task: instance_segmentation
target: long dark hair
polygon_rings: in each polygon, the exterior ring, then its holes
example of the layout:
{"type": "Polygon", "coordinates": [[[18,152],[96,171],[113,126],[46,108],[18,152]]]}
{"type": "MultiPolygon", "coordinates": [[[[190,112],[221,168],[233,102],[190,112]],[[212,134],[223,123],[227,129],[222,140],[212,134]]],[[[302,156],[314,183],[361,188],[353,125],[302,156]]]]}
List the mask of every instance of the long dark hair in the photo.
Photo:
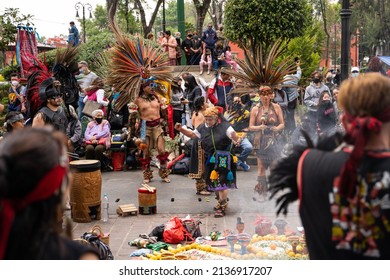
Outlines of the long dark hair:
{"type": "Polygon", "coordinates": [[[205,98],[202,96],[197,97],[194,101],[194,111],[196,116],[198,116],[198,114],[201,110],[203,107],[205,102],[205,98]]]}
{"type": "Polygon", "coordinates": [[[195,78],[192,74],[190,74],[186,76],[185,80],[188,84],[188,90],[192,91],[195,87],[199,86],[195,78]]]}
{"type": "MultiPolygon", "coordinates": [[[[65,135],[57,131],[50,131],[45,128],[34,128],[28,127],[21,130],[16,131],[2,141],[0,145],[0,199],[6,199],[16,201],[24,197],[35,189],[42,178],[51,170],[59,164],[59,160],[65,146],[65,135]]],[[[24,209],[16,213],[12,224],[7,243],[5,259],[43,259],[45,254],[51,253],[54,251],[47,252],[47,249],[51,250],[52,248],[45,247],[45,241],[49,240],[50,235],[58,235],[60,229],[58,225],[58,216],[62,199],[62,193],[60,189],[58,192],[47,199],[30,204],[24,209]]]]}

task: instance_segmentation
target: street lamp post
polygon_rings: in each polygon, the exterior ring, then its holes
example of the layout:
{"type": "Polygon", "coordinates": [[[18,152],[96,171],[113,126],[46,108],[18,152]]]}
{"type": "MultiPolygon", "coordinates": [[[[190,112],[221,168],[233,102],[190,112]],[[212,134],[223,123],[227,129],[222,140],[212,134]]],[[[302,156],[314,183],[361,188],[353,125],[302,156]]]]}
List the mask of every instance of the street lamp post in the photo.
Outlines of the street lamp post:
{"type": "Polygon", "coordinates": [[[166,26],[165,11],[165,0],[163,0],[162,5],[163,5],[162,20],[162,24],[164,35],[166,31],[166,26]]]}
{"type": "Polygon", "coordinates": [[[341,59],[341,82],[347,79],[348,79],[350,55],[350,17],[352,13],[353,12],[349,9],[350,7],[350,1],[348,0],[343,0],[342,3],[342,8],[340,13],[341,19],[341,59]]]}
{"type": "Polygon", "coordinates": [[[81,7],[82,9],[82,13],[83,13],[82,17],[83,25],[83,42],[86,43],[86,36],[85,19],[85,8],[87,8],[88,9],[90,14],[89,17],[90,18],[92,18],[92,12],[91,14],[92,8],[91,4],[87,3],[84,3],[78,2],[75,4],[76,14],[76,18],[79,18],[79,14],[78,11],[81,7]]]}

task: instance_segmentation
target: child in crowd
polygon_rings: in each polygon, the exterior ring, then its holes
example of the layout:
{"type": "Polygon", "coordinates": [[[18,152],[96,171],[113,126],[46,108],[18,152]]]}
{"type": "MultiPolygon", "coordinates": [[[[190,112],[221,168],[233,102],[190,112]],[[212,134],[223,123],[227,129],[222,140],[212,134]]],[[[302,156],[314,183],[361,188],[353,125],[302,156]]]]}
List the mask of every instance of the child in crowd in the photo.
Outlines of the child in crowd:
{"type": "Polygon", "coordinates": [[[236,60],[235,62],[232,58],[232,55],[230,46],[227,46],[225,49],[225,62],[230,65],[231,65],[234,70],[237,71],[238,66],[236,60]]]}
{"type": "Polygon", "coordinates": [[[204,48],[199,65],[200,65],[200,75],[204,74],[203,73],[204,66],[206,65],[208,66],[208,70],[207,74],[209,75],[211,70],[212,62],[212,58],[210,49],[208,49],[204,48]]]}

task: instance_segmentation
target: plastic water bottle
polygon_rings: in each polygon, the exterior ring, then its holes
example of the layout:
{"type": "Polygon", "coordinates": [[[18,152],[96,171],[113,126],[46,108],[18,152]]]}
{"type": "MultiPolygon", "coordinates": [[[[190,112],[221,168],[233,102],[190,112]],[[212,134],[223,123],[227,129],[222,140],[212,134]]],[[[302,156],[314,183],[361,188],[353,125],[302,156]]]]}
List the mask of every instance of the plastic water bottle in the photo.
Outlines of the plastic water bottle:
{"type": "Polygon", "coordinates": [[[102,204],[102,220],[103,222],[107,222],[109,218],[108,212],[109,208],[109,200],[107,194],[104,194],[102,204]]]}

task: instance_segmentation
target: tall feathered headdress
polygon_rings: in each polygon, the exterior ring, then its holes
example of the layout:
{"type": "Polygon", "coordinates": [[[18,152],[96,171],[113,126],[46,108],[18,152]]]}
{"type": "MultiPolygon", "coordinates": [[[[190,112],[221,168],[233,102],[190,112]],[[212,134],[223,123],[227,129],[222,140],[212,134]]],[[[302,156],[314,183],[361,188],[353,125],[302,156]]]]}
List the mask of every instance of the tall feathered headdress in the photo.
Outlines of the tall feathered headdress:
{"type": "Polygon", "coordinates": [[[57,49],[55,62],[51,72],[47,66],[36,57],[32,56],[30,58],[34,60],[35,64],[33,68],[29,69],[29,75],[27,81],[27,87],[26,96],[30,106],[30,117],[32,118],[42,105],[42,102],[38,96],[40,86],[43,81],[51,77],[54,77],[61,82],[61,90],[64,94],[64,101],[66,105],[72,105],[77,108],[78,94],[79,88],[74,75],[78,70],[78,66],[76,58],[78,54],[78,47],[74,47],[68,46],[67,48],[57,49]]]}
{"type": "Polygon", "coordinates": [[[292,58],[286,58],[277,63],[277,60],[283,53],[286,50],[282,40],[277,40],[271,47],[267,55],[260,44],[255,47],[253,53],[250,52],[249,48],[243,47],[245,58],[245,60],[237,59],[236,61],[240,67],[239,71],[235,71],[232,69],[224,69],[223,71],[242,81],[239,88],[235,88],[231,93],[235,93],[239,95],[245,95],[254,90],[258,90],[261,86],[268,86],[272,89],[284,87],[287,85],[281,85],[288,80],[284,77],[287,75],[292,74],[296,71],[296,65],[292,58]]]}
{"type": "Polygon", "coordinates": [[[116,106],[121,108],[137,97],[140,91],[141,84],[153,80],[165,81],[170,82],[172,78],[171,70],[169,66],[169,60],[167,54],[160,48],[156,48],[150,43],[143,40],[140,36],[131,38],[121,32],[115,21],[110,21],[110,25],[115,37],[115,45],[109,51],[110,54],[109,59],[107,82],[115,87],[121,93],[117,99],[116,106]]]}

